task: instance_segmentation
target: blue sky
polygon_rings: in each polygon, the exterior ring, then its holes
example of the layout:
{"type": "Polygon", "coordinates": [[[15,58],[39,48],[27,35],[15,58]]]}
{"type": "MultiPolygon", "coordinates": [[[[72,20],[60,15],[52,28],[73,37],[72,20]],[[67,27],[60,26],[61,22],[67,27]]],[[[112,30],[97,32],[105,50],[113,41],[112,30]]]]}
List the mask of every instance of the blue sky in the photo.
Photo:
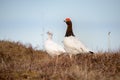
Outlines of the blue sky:
{"type": "Polygon", "coordinates": [[[40,49],[43,49],[43,43],[46,38],[46,32],[49,31],[53,32],[54,36],[53,36],[54,41],[62,45],[64,45],[62,43],[65,33],[66,29],[66,25],[63,21],[66,17],[70,17],[72,19],[73,25],[73,29],[76,36],[79,39],[90,49],[94,51],[103,50],[103,51],[108,49],[108,36],[107,34],[110,30],[111,34],[111,48],[112,50],[116,50],[120,48],[120,0],[0,0],[0,38],[1,40],[5,39],[6,40],[19,41],[25,43],[23,44],[30,43],[31,43],[34,47],[39,46],[40,49]]]}

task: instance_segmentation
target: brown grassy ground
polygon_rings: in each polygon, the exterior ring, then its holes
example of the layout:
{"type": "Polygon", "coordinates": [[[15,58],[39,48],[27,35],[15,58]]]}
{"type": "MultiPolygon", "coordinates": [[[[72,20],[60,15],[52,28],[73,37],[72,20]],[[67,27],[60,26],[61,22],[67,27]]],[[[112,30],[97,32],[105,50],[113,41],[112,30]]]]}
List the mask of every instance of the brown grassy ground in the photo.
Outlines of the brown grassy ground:
{"type": "Polygon", "coordinates": [[[51,58],[46,52],[38,50],[34,50],[31,45],[27,46],[26,46],[20,43],[21,42],[2,41],[1,39],[0,44],[0,80],[120,80],[120,52],[103,53],[91,54],[80,54],[72,57],[74,58],[71,61],[68,55],[61,55],[57,58],[59,59],[57,61],[55,56],[55,58],[51,58]]]}

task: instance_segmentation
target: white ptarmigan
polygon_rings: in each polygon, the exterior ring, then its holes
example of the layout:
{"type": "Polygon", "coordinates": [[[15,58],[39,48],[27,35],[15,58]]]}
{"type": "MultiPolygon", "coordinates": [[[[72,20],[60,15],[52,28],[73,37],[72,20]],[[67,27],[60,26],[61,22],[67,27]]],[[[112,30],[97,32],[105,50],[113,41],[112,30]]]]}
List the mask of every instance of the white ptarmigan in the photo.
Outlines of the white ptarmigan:
{"type": "Polygon", "coordinates": [[[76,54],[85,53],[93,53],[93,52],[88,50],[83,44],[81,41],[76,38],[73,32],[72,27],[72,22],[70,18],[67,18],[63,21],[67,24],[67,28],[65,36],[63,41],[64,47],[66,51],[66,52],[70,54],[70,58],[72,54],[76,54]]]}
{"type": "Polygon", "coordinates": [[[64,48],[60,45],[54,42],[52,39],[53,34],[51,32],[47,32],[48,37],[46,41],[45,42],[45,46],[44,44],[45,48],[45,49],[48,54],[53,57],[56,56],[61,55],[59,54],[65,53],[65,52],[64,48]]]}

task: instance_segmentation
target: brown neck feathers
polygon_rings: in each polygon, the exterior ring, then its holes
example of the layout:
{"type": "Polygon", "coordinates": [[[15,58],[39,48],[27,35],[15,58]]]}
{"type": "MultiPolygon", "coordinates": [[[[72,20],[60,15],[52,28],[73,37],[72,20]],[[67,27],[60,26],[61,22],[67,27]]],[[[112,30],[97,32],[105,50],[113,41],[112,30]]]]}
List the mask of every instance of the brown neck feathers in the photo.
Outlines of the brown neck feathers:
{"type": "Polygon", "coordinates": [[[67,23],[66,21],[67,27],[67,28],[66,32],[65,37],[71,36],[75,36],[72,29],[72,23],[73,22],[69,21],[67,23]]]}

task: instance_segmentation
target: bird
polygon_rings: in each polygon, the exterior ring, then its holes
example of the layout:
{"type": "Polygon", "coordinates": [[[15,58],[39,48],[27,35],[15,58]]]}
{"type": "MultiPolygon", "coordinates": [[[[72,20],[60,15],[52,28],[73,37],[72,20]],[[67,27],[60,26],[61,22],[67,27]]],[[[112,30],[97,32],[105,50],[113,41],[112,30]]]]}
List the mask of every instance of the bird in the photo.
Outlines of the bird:
{"type": "Polygon", "coordinates": [[[70,54],[70,58],[74,53],[74,55],[78,54],[89,53],[94,53],[91,51],[89,51],[89,49],[85,47],[85,45],[79,40],[77,40],[79,39],[75,37],[72,27],[72,22],[70,18],[67,18],[63,21],[66,23],[67,27],[67,28],[63,42],[65,50],[66,50],[66,52],[70,54]]]}
{"type": "Polygon", "coordinates": [[[45,47],[46,52],[52,57],[58,56],[59,55],[63,53],[65,53],[65,51],[63,47],[52,40],[52,38],[53,34],[51,32],[47,32],[48,37],[47,40],[46,40],[44,45],[45,47]]]}

